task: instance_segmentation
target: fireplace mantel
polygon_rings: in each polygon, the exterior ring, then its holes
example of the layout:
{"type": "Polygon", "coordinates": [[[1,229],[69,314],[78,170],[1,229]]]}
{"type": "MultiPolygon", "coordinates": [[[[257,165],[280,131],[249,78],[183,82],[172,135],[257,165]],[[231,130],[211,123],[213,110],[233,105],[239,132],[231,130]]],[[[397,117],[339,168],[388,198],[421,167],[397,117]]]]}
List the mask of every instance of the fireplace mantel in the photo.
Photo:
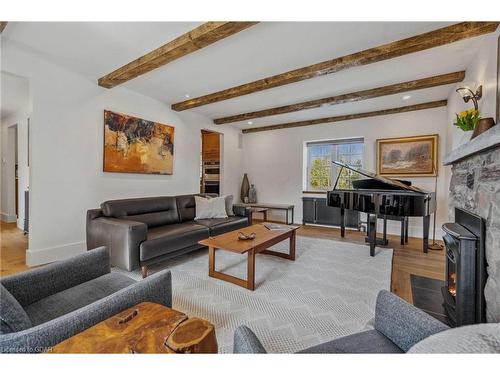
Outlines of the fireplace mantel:
{"type": "Polygon", "coordinates": [[[473,155],[494,147],[500,144],[500,126],[496,125],[487,131],[478,136],[465,144],[460,146],[448,154],[444,159],[443,165],[450,165],[473,155]]]}

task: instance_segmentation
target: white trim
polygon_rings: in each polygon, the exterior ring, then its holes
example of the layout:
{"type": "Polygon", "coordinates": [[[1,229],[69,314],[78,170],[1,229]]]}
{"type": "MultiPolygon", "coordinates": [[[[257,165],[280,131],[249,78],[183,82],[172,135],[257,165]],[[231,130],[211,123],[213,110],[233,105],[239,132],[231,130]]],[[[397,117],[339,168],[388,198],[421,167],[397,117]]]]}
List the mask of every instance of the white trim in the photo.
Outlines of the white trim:
{"type": "Polygon", "coordinates": [[[17,222],[17,215],[14,214],[0,213],[0,217],[1,221],[8,223],[12,223],[17,222]]]}
{"type": "Polygon", "coordinates": [[[17,226],[17,228],[23,231],[24,231],[24,219],[22,218],[17,218],[16,222],[17,226]]]}
{"type": "Polygon", "coordinates": [[[77,255],[86,251],[86,244],[83,240],[82,242],[71,243],[55,247],[42,249],[28,249],[26,252],[26,264],[30,267],[44,264],[52,262],[57,261],[77,255]]]}

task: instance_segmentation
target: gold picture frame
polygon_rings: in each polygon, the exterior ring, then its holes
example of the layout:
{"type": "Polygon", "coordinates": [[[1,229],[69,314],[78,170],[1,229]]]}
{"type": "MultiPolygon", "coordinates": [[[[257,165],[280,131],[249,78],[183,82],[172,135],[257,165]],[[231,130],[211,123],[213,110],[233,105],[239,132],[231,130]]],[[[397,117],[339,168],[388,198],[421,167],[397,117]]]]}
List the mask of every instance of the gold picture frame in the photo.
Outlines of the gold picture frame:
{"type": "Polygon", "coordinates": [[[433,177],[437,176],[438,170],[437,164],[438,148],[438,134],[431,135],[411,136],[407,137],[393,138],[377,139],[377,174],[384,176],[413,177],[433,177]]]}

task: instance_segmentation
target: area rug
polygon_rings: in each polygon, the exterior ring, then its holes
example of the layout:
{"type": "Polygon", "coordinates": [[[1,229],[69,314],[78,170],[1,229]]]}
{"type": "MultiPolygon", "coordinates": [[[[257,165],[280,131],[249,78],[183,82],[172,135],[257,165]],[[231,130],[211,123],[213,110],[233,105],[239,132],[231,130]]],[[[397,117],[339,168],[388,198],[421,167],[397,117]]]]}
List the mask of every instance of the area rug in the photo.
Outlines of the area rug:
{"type": "MultiPolygon", "coordinates": [[[[152,267],[150,272],[166,269],[171,269],[173,281],[173,308],[192,316],[203,318],[215,324],[220,353],[232,353],[234,330],[241,325],[246,325],[254,331],[269,353],[292,353],[343,336],[364,330],[374,315],[377,293],[383,289],[390,289],[392,257],[392,249],[377,248],[375,257],[369,257],[369,246],[298,236],[296,248],[296,258],[294,262],[274,256],[260,254],[256,256],[256,291],[250,291],[230,283],[208,277],[208,250],[202,250],[152,267]]],[[[236,276],[246,278],[246,256],[221,251],[216,253],[217,269],[236,276]]],[[[141,280],[140,271],[130,272],[114,269],[114,272],[122,272],[137,280],[141,280]]],[[[288,248],[288,241],[272,246],[273,250],[285,252],[288,248]]]]}

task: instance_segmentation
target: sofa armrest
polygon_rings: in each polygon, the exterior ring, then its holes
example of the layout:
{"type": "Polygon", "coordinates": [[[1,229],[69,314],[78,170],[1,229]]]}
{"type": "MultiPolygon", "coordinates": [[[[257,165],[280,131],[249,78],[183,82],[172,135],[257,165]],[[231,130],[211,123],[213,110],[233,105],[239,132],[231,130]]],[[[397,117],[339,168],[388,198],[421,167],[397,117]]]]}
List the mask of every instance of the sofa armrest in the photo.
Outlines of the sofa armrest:
{"type": "Polygon", "coordinates": [[[238,216],[247,217],[249,221],[249,226],[251,223],[251,214],[252,216],[251,208],[240,205],[235,204],[234,206],[233,204],[233,211],[236,216],[238,216]]]}
{"type": "Polygon", "coordinates": [[[110,272],[110,260],[108,251],[105,247],[101,247],[82,254],[57,262],[1,279],[2,284],[16,299],[22,306],[26,306],[51,295],[99,277],[110,272]]]}
{"type": "Polygon", "coordinates": [[[50,350],[51,347],[106,319],[142,302],[152,302],[171,307],[172,297],[170,271],[164,270],[95,302],[63,316],[23,331],[0,335],[0,353],[32,353],[50,350]]]}
{"type": "Polygon", "coordinates": [[[267,352],[257,337],[251,329],[246,326],[240,326],[234,331],[233,353],[238,354],[266,354],[267,352]]]}
{"type": "Polygon", "coordinates": [[[95,246],[107,246],[110,252],[111,261],[111,265],[130,271],[139,266],[139,245],[147,239],[147,225],[143,223],[139,222],[108,217],[99,217],[87,223],[87,248],[95,246]]]}
{"type": "Polygon", "coordinates": [[[376,304],[375,323],[375,329],[387,337],[402,350],[406,352],[414,345],[427,337],[442,331],[449,329],[449,327],[421,310],[417,308],[395,295],[387,291],[383,290],[378,295],[376,304]]]}

